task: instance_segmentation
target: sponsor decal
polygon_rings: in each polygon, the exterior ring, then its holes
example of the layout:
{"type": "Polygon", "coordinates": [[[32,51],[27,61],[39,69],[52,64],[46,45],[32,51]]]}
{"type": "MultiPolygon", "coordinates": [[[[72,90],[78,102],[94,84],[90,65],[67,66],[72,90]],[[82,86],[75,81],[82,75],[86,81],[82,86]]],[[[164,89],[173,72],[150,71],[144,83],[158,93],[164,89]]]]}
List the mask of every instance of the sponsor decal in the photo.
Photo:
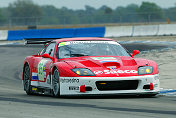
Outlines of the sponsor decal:
{"type": "Polygon", "coordinates": [[[46,69],[46,64],[48,60],[43,59],[43,60],[40,61],[38,65],[38,77],[40,81],[44,81],[44,78],[46,78],[46,71],[45,73],[46,69]]]}
{"type": "Polygon", "coordinates": [[[112,41],[70,41],[69,44],[73,44],[84,43],[100,43],[113,44],[120,45],[116,42],[112,41]]]}
{"type": "Polygon", "coordinates": [[[117,70],[117,67],[115,66],[110,66],[106,67],[112,70],[117,70]]]}
{"type": "Polygon", "coordinates": [[[43,68],[43,71],[46,72],[46,64],[43,68]]]}
{"type": "Polygon", "coordinates": [[[94,71],[94,73],[98,75],[99,74],[117,74],[117,77],[119,73],[126,73],[127,75],[127,73],[131,74],[134,73],[138,73],[138,71],[134,70],[105,70],[101,71],[94,71]]]}
{"type": "Polygon", "coordinates": [[[60,82],[63,83],[79,83],[79,79],[73,79],[75,78],[71,79],[60,79],[60,82]]]}
{"type": "Polygon", "coordinates": [[[60,44],[59,42],[59,47],[63,46],[67,43],[65,42],[61,42],[60,44]]]}
{"type": "Polygon", "coordinates": [[[119,62],[116,60],[104,60],[100,61],[101,63],[110,62],[119,62]]]}
{"type": "Polygon", "coordinates": [[[93,71],[95,72],[93,73],[98,75],[99,74],[103,74],[103,71],[93,71]]]}
{"type": "Polygon", "coordinates": [[[92,59],[100,61],[101,63],[110,62],[118,62],[116,58],[112,57],[91,57],[92,59]]]}
{"type": "Polygon", "coordinates": [[[158,87],[158,84],[154,84],[154,88],[158,87]]]}
{"type": "Polygon", "coordinates": [[[32,91],[37,91],[37,88],[33,87],[32,86],[32,91]]]}
{"type": "Polygon", "coordinates": [[[86,43],[103,43],[110,44],[121,45],[119,43],[112,41],[72,41],[68,42],[63,42],[59,43],[59,46],[57,47],[59,47],[72,44],[78,44],[83,43],[81,44],[86,43]]]}
{"type": "Polygon", "coordinates": [[[112,57],[91,57],[92,59],[97,60],[102,60],[115,59],[116,61],[116,58],[112,57]]]}
{"type": "Polygon", "coordinates": [[[37,73],[32,73],[32,80],[39,80],[38,75],[37,73]]]}
{"type": "Polygon", "coordinates": [[[79,86],[71,86],[70,85],[69,90],[79,90],[79,86]]]}
{"type": "Polygon", "coordinates": [[[47,77],[47,83],[50,84],[51,84],[51,81],[49,75],[47,77]]]}

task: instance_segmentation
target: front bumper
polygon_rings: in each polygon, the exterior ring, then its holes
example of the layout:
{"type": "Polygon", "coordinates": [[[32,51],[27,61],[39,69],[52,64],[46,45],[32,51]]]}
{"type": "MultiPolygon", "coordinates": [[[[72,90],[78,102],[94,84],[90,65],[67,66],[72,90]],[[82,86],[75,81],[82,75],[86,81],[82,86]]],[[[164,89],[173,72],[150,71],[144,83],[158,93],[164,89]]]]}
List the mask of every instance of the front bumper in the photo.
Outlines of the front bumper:
{"type": "Polygon", "coordinates": [[[128,77],[60,77],[60,95],[104,95],[109,94],[113,95],[118,94],[155,94],[159,93],[160,87],[159,79],[159,75],[157,74],[155,75],[136,76],[128,77]],[[106,84],[106,80],[108,82],[116,82],[123,81],[123,83],[131,81],[138,81],[136,88],[131,88],[127,87],[128,84],[132,84],[133,83],[128,83],[125,89],[120,87],[121,88],[110,89],[110,87],[108,87],[108,90],[101,90],[98,88],[96,83],[100,81],[101,81],[105,82],[101,84],[106,84]],[[151,86],[152,84],[152,88],[151,90],[151,86]]]}

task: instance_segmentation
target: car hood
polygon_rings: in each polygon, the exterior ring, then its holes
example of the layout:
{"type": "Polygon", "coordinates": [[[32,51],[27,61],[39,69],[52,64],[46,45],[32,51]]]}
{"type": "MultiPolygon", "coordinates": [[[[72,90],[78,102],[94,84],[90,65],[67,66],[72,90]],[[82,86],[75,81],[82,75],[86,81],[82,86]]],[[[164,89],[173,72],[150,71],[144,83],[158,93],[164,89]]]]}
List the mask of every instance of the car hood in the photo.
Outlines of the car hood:
{"type": "Polygon", "coordinates": [[[145,59],[134,58],[125,56],[85,56],[81,57],[76,57],[63,59],[60,61],[63,61],[73,68],[85,68],[89,69],[97,76],[116,76],[134,76],[138,75],[138,68],[139,66],[143,66],[150,65],[149,61],[145,59]]]}

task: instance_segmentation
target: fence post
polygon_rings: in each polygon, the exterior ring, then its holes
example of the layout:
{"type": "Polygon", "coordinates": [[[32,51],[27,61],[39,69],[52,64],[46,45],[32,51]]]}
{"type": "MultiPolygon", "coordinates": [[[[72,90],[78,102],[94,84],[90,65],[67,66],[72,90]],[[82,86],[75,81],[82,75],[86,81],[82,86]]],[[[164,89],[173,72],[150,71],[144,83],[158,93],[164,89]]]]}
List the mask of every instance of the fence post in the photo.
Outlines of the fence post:
{"type": "Polygon", "coordinates": [[[12,20],[13,19],[9,18],[9,21],[8,26],[10,30],[12,27],[12,20]]]}
{"type": "Polygon", "coordinates": [[[148,14],[148,23],[152,22],[151,21],[151,14],[148,14]]]}

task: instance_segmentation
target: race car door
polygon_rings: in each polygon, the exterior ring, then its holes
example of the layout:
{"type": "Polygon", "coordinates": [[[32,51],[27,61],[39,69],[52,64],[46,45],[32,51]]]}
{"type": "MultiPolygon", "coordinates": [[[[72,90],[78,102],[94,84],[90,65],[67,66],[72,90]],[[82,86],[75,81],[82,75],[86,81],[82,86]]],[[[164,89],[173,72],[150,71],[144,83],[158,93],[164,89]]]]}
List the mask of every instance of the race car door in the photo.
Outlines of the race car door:
{"type": "MultiPolygon", "coordinates": [[[[48,79],[50,78],[48,76],[50,71],[48,71],[52,68],[53,64],[53,60],[49,58],[43,58],[42,55],[46,53],[50,55],[52,57],[54,57],[54,53],[56,44],[57,43],[54,42],[50,43],[47,47],[43,49],[41,53],[39,54],[42,56],[35,59],[35,63],[34,65],[36,69],[38,78],[38,81],[42,82],[46,82],[47,78],[48,79]]],[[[49,82],[50,84],[50,80],[48,80],[48,84],[49,82]]]]}

